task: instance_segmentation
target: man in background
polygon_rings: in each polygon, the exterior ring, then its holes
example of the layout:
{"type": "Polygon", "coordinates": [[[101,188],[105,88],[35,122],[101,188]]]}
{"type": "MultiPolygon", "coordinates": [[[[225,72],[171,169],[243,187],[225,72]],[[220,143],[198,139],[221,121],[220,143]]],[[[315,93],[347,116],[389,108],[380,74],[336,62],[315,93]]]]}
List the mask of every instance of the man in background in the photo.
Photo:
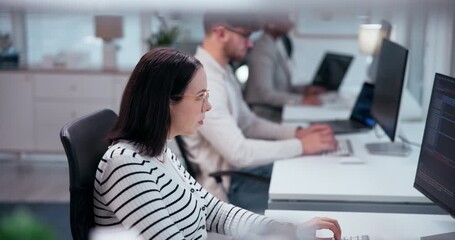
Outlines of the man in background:
{"type": "Polygon", "coordinates": [[[207,75],[212,110],[206,114],[203,124],[195,135],[185,138],[186,146],[191,156],[191,161],[197,164],[201,170],[197,179],[206,189],[220,199],[228,201],[239,206],[259,213],[267,207],[268,193],[268,181],[266,184],[252,181],[248,181],[240,177],[224,177],[221,185],[208,175],[217,171],[243,168],[246,172],[270,176],[271,172],[271,164],[276,160],[294,157],[304,154],[317,154],[325,150],[330,150],[336,148],[336,141],[330,128],[325,125],[315,125],[308,128],[300,128],[273,123],[258,117],[250,110],[242,97],[240,84],[234,75],[228,62],[242,60],[253,44],[249,37],[253,31],[257,30],[260,26],[251,15],[243,14],[209,13],[204,15],[204,26],[205,36],[202,44],[197,50],[195,55],[202,63],[207,75]]]}
{"type": "Polygon", "coordinates": [[[290,19],[288,14],[271,14],[263,16],[264,26],[264,32],[258,40],[249,55],[248,63],[249,71],[249,77],[246,84],[245,99],[257,115],[275,122],[281,122],[282,109],[284,105],[319,105],[322,103],[317,95],[325,90],[323,88],[314,86],[298,87],[292,86],[292,65],[291,61],[292,47],[292,43],[287,35],[294,25],[290,19]]]}

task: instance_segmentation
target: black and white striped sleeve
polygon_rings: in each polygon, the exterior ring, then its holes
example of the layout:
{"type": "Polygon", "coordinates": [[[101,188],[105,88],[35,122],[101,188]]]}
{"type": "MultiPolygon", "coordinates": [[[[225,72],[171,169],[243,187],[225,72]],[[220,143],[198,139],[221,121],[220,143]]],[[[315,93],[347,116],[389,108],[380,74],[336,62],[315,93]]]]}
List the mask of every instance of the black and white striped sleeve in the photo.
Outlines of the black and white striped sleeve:
{"type": "Polygon", "coordinates": [[[204,202],[204,206],[207,210],[206,221],[208,231],[231,236],[241,239],[251,231],[260,233],[269,224],[277,222],[270,218],[246,210],[227,203],[216,198],[205,189],[190,175],[186,171],[179,161],[176,162],[178,169],[185,178],[187,182],[195,188],[204,202]]]}
{"type": "Polygon", "coordinates": [[[171,192],[173,189],[166,189],[171,184],[167,183],[163,184],[163,179],[164,173],[160,173],[157,167],[144,167],[144,163],[151,163],[147,160],[139,161],[130,156],[120,156],[110,159],[108,164],[100,178],[96,180],[95,186],[95,198],[103,198],[104,205],[114,213],[125,228],[132,229],[137,232],[145,239],[185,239],[182,233],[169,216],[168,208],[163,200],[165,197],[175,197],[171,194],[163,195],[162,192],[171,192]]]}

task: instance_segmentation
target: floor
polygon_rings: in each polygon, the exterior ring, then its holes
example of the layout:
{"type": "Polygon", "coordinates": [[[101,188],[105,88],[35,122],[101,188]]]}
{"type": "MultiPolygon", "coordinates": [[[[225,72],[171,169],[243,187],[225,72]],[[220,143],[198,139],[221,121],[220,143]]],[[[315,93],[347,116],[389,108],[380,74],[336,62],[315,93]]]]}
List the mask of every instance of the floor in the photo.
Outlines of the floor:
{"type": "Polygon", "coordinates": [[[69,216],[68,167],[65,159],[54,160],[28,159],[9,158],[11,159],[0,159],[0,218],[10,217],[19,211],[24,209],[31,214],[36,221],[51,229],[55,235],[55,239],[61,240],[71,239],[69,220],[69,216]]]}
{"type": "Polygon", "coordinates": [[[48,202],[69,203],[69,193],[68,188],[69,184],[68,171],[68,167],[66,161],[37,161],[12,159],[14,160],[4,160],[0,161],[0,202],[48,202]]]}

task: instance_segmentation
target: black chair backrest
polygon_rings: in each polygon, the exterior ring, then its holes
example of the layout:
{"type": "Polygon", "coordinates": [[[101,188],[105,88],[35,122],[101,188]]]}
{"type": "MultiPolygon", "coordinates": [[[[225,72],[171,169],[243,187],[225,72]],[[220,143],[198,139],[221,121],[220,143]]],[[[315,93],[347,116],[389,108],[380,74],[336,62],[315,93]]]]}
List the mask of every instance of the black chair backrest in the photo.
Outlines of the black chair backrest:
{"type": "Polygon", "coordinates": [[[197,175],[198,177],[199,171],[198,166],[190,161],[189,158],[192,157],[187,148],[186,144],[181,136],[176,136],[175,139],[179,152],[180,150],[181,156],[181,162],[184,166],[187,171],[192,177],[196,179],[197,175]]]}
{"type": "Polygon", "coordinates": [[[84,239],[88,239],[89,230],[94,227],[93,198],[93,189],[96,170],[101,159],[109,145],[106,139],[106,135],[113,127],[117,119],[117,115],[111,110],[105,109],[77,119],[63,127],[60,133],[60,137],[67,156],[69,166],[70,216],[70,220],[72,236],[74,240],[84,239]]]}
{"type": "Polygon", "coordinates": [[[287,54],[288,56],[288,58],[292,58],[293,48],[292,42],[290,38],[287,34],[281,36],[281,40],[282,40],[287,54]]]}

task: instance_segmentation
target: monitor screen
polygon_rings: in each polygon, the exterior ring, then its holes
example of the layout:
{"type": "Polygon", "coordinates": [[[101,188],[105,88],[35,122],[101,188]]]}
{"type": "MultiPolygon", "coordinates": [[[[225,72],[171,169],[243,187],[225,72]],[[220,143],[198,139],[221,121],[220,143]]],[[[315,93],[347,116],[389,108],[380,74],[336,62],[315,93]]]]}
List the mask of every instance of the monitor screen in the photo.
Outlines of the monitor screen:
{"type": "Polygon", "coordinates": [[[362,87],[361,91],[354,106],[353,110],[350,117],[351,120],[362,123],[368,126],[373,127],[375,123],[375,122],[371,115],[371,108],[374,90],[374,85],[370,83],[365,82],[362,87]]]}
{"type": "Polygon", "coordinates": [[[312,84],[317,86],[321,86],[325,88],[330,91],[334,91],[338,90],[345,75],[354,57],[350,55],[339,54],[333,53],[326,53],[317,71],[312,84]]]}
{"type": "Polygon", "coordinates": [[[455,78],[450,77],[439,74],[436,74],[433,87],[426,123],[415,179],[414,187],[438,205],[447,211],[453,217],[455,217],[455,121],[455,78]]]}
{"type": "Polygon", "coordinates": [[[397,127],[399,111],[404,82],[408,51],[407,49],[387,39],[383,39],[378,66],[377,78],[376,79],[371,113],[376,122],[381,126],[391,141],[394,141],[397,127]]]}

